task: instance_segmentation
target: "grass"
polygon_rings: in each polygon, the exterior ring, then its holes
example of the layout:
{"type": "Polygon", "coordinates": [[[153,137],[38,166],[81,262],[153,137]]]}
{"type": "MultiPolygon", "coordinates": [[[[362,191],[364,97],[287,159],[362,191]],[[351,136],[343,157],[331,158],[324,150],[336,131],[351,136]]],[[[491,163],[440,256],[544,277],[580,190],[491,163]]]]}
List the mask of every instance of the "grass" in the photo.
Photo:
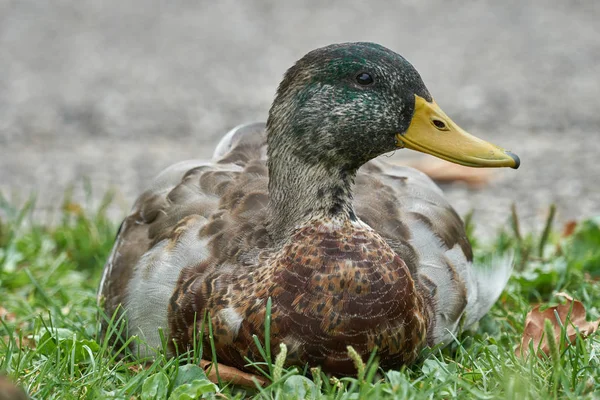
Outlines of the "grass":
{"type": "Polygon", "coordinates": [[[19,207],[0,199],[0,250],[0,371],[25,389],[32,398],[43,399],[107,398],[122,399],[183,399],[200,397],[237,398],[249,397],[281,399],[296,398],[366,399],[393,398],[513,398],[517,399],[562,398],[597,398],[600,391],[600,335],[596,333],[586,339],[578,337],[574,345],[555,344],[549,356],[518,358],[513,351],[520,342],[526,315],[535,303],[556,304],[555,292],[565,291],[584,303],[590,320],[600,318],[600,218],[580,222],[571,236],[563,238],[552,227],[553,210],[546,228],[537,235],[522,233],[516,211],[507,214],[507,227],[492,243],[482,244],[472,237],[472,225],[468,229],[474,243],[476,258],[481,260],[495,253],[514,251],[516,255],[516,269],[504,293],[488,315],[482,319],[475,330],[462,333],[452,345],[442,350],[434,349],[417,364],[395,371],[381,371],[373,359],[365,363],[356,359],[359,373],[355,378],[331,378],[314,369],[303,374],[280,368],[284,355],[269,354],[269,346],[263,347],[268,363],[260,364],[272,381],[268,387],[251,389],[210,383],[197,365],[202,352],[201,348],[173,360],[161,356],[145,367],[135,360],[115,357],[106,343],[98,338],[98,311],[95,294],[104,262],[112,246],[117,225],[106,217],[105,210],[110,201],[108,196],[100,207],[94,210],[66,201],[57,221],[52,224],[40,224],[32,218],[33,201],[19,207]]]}

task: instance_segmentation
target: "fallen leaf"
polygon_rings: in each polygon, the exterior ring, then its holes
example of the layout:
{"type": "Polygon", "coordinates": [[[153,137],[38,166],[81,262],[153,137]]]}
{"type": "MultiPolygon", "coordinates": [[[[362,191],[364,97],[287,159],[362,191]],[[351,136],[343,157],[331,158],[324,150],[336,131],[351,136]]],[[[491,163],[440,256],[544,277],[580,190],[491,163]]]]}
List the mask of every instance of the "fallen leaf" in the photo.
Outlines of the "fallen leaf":
{"type": "Polygon", "coordinates": [[[0,319],[3,319],[5,322],[10,323],[15,322],[16,320],[16,316],[14,313],[10,312],[5,308],[1,306],[0,307],[0,319]]]}
{"type": "Polygon", "coordinates": [[[139,364],[128,365],[128,370],[135,373],[139,372],[143,369],[145,369],[145,367],[139,364]]]}
{"type": "Polygon", "coordinates": [[[16,344],[19,349],[36,349],[36,343],[34,339],[30,336],[22,336],[24,337],[19,336],[20,332],[19,330],[15,330],[15,334],[11,337],[7,335],[2,335],[2,339],[4,343],[8,343],[9,341],[14,340],[16,344]]]}
{"type": "Polygon", "coordinates": [[[79,204],[71,202],[68,202],[63,205],[63,210],[69,213],[76,215],[82,215],[84,212],[83,208],[79,204]]]}
{"type": "Polygon", "coordinates": [[[572,235],[574,232],[577,225],[577,222],[573,220],[566,222],[563,228],[562,237],[565,238],[566,238],[572,235]]]}
{"type": "MultiPolygon", "coordinates": [[[[36,344],[35,340],[31,336],[27,335],[20,335],[25,331],[23,328],[26,324],[25,322],[21,321],[14,326],[14,330],[11,336],[6,335],[2,336],[3,340],[7,342],[13,339],[18,347],[22,349],[25,348],[35,348],[36,344]]],[[[0,318],[3,322],[8,323],[15,323],[17,320],[16,314],[7,310],[5,307],[0,306],[0,318]]]]}
{"type": "Polygon", "coordinates": [[[527,357],[529,350],[530,342],[533,342],[533,348],[545,353],[549,354],[549,345],[547,339],[544,335],[544,321],[547,319],[551,321],[553,328],[555,342],[560,344],[561,334],[561,324],[565,326],[568,339],[567,345],[574,343],[577,338],[577,329],[583,338],[587,337],[596,331],[600,324],[600,319],[595,321],[586,321],[586,312],[582,303],[565,293],[556,293],[556,296],[565,298],[566,303],[548,308],[540,312],[541,305],[534,307],[527,315],[521,343],[515,352],[517,356],[527,357]],[[557,322],[555,311],[561,321],[557,322]]]}
{"type": "MultiPolygon", "coordinates": [[[[264,377],[244,372],[236,368],[224,365],[219,363],[218,366],[218,370],[221,381],[231,383],[235,385],[253,388],[257,387],[255,386],[254,379],[262,386],[266,386],[268,382],[264,377]]],[[[218,383],[217,375],[212,362],[205,360],[201,360],[200,365],[204,370],[209,380],[214,383],[218,383]]]]}
{"type": "MultiPolygon", "coordinates": [[[[241,386],[252,388],[257,388],[254,382],[254,378],[262,386],[266,386],[269,382],[263,377],[249,373],[244,372],[236,368],[217,363],[220,378],[222,382],[226,382],[241,386]]],[[[212,362],[207,360],[201,359],[200,362],[200,366],[206,375],[206,378],[213,383],[218,384],[218,378],[212,362]]],[[[133,372],[138,372],[143,369],[146,369],[151,365],[131,365],[127,368],[133,372]]],[[[185,370],[185,366],[180,368],[180,372],[185,370]]],[[[183,382],[179,382],[180,385],[183,382]]]]}
{"type": "Polygon", "coordinates": [[[408,166],[416,169],[426,174],[436,182],[441,183],[463,182],[469,186],[476,188],[482,187],[489,183],[493,174],[490,170],[481,168],[472,168],[448,162],[443,160],[428,157],[402,162],[396,162],[394,164],[408,166]]]}

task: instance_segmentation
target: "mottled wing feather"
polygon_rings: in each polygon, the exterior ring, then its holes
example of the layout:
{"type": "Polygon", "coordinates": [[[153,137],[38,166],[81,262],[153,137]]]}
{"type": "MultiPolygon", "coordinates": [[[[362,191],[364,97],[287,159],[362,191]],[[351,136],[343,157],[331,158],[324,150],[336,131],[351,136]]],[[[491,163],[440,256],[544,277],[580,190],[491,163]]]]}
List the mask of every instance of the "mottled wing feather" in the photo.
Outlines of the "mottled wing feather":
{"type": "Polygon", "coordinates": [[[239,258],[240,262],[250,262],[257,249],[267,246],[270,240],[264,227],[265,207],[267,200],[267,170],[264,161],[264,130],[254,124],[236,128],[226,136],[219,146],[225,153],[215,152],[216,162],[194,160],[178,163],[161,172],[135,203],[129,216],[123,221],[114,246],[105,267],[98,294],[99,302],[103,303],[107,318],[103,318],[103,330],[106,331],[107,322],[121,305],[125,311],[129,329],[125,336],[136,334],[144,337],[150,347],[137,349],[143,355],[148,353],[149,349],[160,346],[157,328],[167,329],[167,306],[181,270],[198,265],[205,259],[221,260],[239,258]]]}
{"type": "MultiPolygon", "coordinates": [[[[169,195],[190,169],[199,168],[206,163],[199,161],[186,161],[174,165],[161,172],[154,180],[150,186],[136,201],[129,216],[123,221],[119,230],[115,244],[105,266],[98,294],[99,303],[103,302],[106,316],[103,320],[103,331],[106,331],[107,321],[115,316],[120,317],[121,313],[115,314],[119,307],[132,303],[128,298],[132,291],[131,284],[141,281],[135,277],[136,271],[140,271],[152,263],[153,258],[160,254],[162,247],[156,246],[161,240],[169,236],[173,231],[180,218],[184,213],[180,210],[173,207],[169,199],[169,195]]],[[[187,204],[188,211],[193,213],[191,204],[187,204]]],[[[126,320],[130,320],[132,316],[129,310],[126,320]]],[[[152,283],[151,278],[142,281],[152,283]]],[[[141,304],[148,304],[144,298],[141,304]]],[[[133,332],[129,332],[124,335],[129,336],[133,332]]],[[[156,327],[165,326],[159,323],[156,327]]]]}
{"type": "Polygon", "coordinates": [[[133,267],[144,253],[149,250],[152,244],[152,240],[148,232],[152,223],[156,220],[160,212],[166,208],[166,201],[165,196],[192,165],[196,165],[201,162],[186,161],[174,165],[160,173],[154,180],[149,189],[139,196],[130,214],[122,223],[118,232],[115,244],[105,266],[98,294],[105,302],[105,308],[111,318],[119,304],[123,303],[123,297],[126,292],[126,284],[130,279],[133,267]]]}

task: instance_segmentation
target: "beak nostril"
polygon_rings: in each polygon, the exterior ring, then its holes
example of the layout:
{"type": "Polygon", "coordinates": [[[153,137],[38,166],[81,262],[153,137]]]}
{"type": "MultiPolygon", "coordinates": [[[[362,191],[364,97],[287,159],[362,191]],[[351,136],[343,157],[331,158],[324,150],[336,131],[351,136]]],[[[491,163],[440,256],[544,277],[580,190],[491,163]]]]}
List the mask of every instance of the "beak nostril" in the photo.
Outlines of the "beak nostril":
{"type": "Polygon", "coordinates": [[[442,130],[448,130],[447,126],[444,121],[443,121],[439,119],[432,119],[431,121],[432,123],[437,129],[442,130]]]}

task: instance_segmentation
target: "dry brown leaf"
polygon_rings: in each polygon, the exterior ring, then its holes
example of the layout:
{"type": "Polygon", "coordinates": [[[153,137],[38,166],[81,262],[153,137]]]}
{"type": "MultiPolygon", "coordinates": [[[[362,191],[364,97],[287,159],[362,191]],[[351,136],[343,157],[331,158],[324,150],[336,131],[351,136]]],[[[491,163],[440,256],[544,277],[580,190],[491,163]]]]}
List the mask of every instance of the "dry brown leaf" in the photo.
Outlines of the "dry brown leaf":
{"type": "Polygon", "coordinates": [[[15,322],[16,320],[16,316],[14,313],[10,312],[5,308],[1,306],[0,307],[0,319],[2,319],[6,322],[15,322]]]}
{"type": "Polygon", "coordinates": [[[63,205],[63,210],[69,213],[76,215],[82,215],[84,212],[83,208],[78,203],[68,202],[63,205]]]}
{"type": "Polygon", "coordinates": [[[475,168],[468,167],[452,163],[439,159],[426,157],[408,161],[396,164],[412,167],[425,173],[436,182],[441,183],[463,182],[469,186],[477,188],[485,186],[491,179],[492,173],[489,169],[475,168]]]}
{"type": "MultiPolygon", "coordinates": [[[[24,348],[31,349],[35,349],[37,345],[37,344],[34,338],[30,335],[28,336],[23,336],[22,338],[18,338],[16,341],[20,349],[26,349],[24,348]]],[[[15,331],[15,334],[19,335],[19,331],[15,331]]]]}
{"type": "MultiPolygon", "coordinates": [[[[266,386],[268,382],[264,377],[244,372],[236,368],[228,366],[218,363],[218,370],[221,381],[231,383],[235,385],[253,388],[256,388],[253,378],[262,386],[266,386]]],[[[214,383],[218,383],[217,375],[214,367],[212,368],[213,363],[211,361],[201,360],[200,365],[204,370],[209,380],[214,383]]]]}
{"type": "Polygon", "coordinates": [[[590,335],[597,330],[600,324],[600,319],[592,322],[586,321],[586,312],[582,303],[565,293],[560,292],[555,295],[566,299],[566,303],[545,309],[544,311],[540,311],[540,305],[533,308],[527,315],[525,323],[525,327],[521,343],[515,352],[517,356],[527,356],[529,352],[529,345],[532,340],[534,349],[538,349],[546,354],[550,352],[548,342],[544,334],[544,324],[546,319],[550,320],[552,324],[556,343],[560,343],[561,335],[561,324],[556,320],[555,311],[558,315],[561,323],[566,327],[566,331],[569,341],[567,345],[575,342],[577,335],[576,327],[584,338],[590,335]],[[569,315],[569,322],[566,321],[569,315]]]}
{"type": "MultiPolygon", "coordinates": [[[[26,335],[20,336],[23,331],[23,327],[27,324],[21,321],[14,327],[14,331],[12,336],[16,343],[20,348],[35,348],[36,344],[34,339],[30,336],[26,335]]],[[[5,307],[0,306],[0,319],[7,323],[13,323],[17,321],[17,318],[15,313],[8,311],[5,307]]],[[[6,335],[2,337],[5,342],[9,342],[10,337],[6,335]]]]}
{"type": "Polygon", "coordinates": [[[563,229],[562,236],[564,238],[571,236],[574,232],[577,225],[577,222],[572,220],[567,222],[566,222],[563,229]]]}
{"type": "MultiPolygon", "coordinates": [[[[217,363],[220,378],[222,382],[226,382],[241,386],[252,388],[256,387],[253,378],[262,386],[266,386],[268,382],[264,377],[244,372],[236,368],[217,363]]],[[[216,372],[211,361],[200,359],[200,366],[205,372],[208,379],[215,384],[219,383],[216,372]]],[[[151,364],[145,365],[132,365],[128,367],[131,372],[138,372],[142,369],[147,369],[151,364]]]]}
{"type": "Polygon", "coordinates": [[[134,365],[130,365],[128,366],[128,370],[135,373],[139,372],[143,369],[147,369],[149,365],[143,366],[145,365],[135,364],[134,365]]]}

